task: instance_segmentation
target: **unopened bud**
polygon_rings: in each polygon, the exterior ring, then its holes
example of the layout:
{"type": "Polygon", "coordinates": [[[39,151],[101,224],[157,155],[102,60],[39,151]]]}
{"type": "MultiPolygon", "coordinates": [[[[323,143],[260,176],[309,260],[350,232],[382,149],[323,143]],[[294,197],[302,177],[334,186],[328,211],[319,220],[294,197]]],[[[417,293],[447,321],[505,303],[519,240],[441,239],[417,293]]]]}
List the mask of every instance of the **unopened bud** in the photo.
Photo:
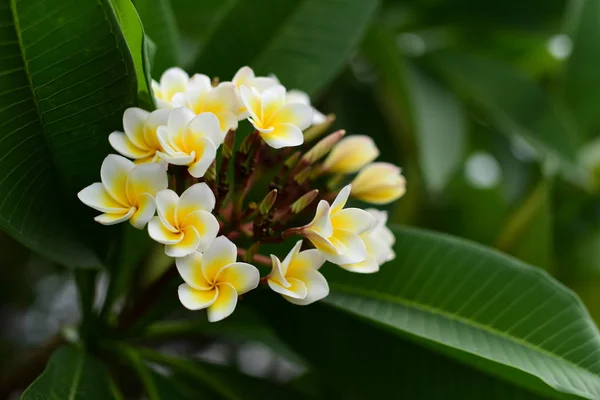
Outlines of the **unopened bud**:
{"type": "Polygon", "coordinates": [[[330,114],[326,116],[325,121],[317,125],[313,125],[304,132],[304,142],[306,143],[317,139],[325,133],[332,125],[336,118],[334,114],[330,114]]]}
{"type": "Polygon", "coordinates": [[[264,216],[268,215],[268,214],[275,202],[277,198],[278,191],[275,189],[268,193],[262,201],[259,206],[259,213],[264,216]]]}
{"type": "Polygon", "coordinates": [[[319,160],[333,148],[340,140],[345,135],[346,131],[344,130],[338,130],[322,139],[305,154],[301,159],[305,162],[311,164],[319,160]]]}
{"type": "Polygon", "coordinates": [[[234,147],[235,139],[235,132],[234,130],[230,130],[226,135],[222,148],[222,155],[224,159],[230,159],[232,156],[234,147]]]}
{"type": "Polygon", "coordinates": [[[299,213],[307,207],[317,196],[319,192],[318,188],[313,190],[305,194],[297,200],[292,204],[291,209],[294,214],[298,214],[299,213]]]}
{"type": "Polygon", "coordinates": [[[295,167],[299,160],[301,156],[301,153],[299,152],[295,152],[285,160],[284,164],[287,169],[291,169],[295,167]]]}
{"type": "Polygon", "coordinates": [[[356,198],[363,201],[375,204],[385,204],[393,201],[403,196],[406,190],[406,180],[401,174],[401,169],[392,164],[381,162],[373,163],[362,169],[352,182],[351,195],[356,198]]]}
{"type": "Polygon", "coordinates": [[[313,169],[310,165],[300,170],[294,177],[294,181],[300,184],[304,183],[305,181],[311,177],[313,172],[313,169]]]}
{"type": "Polygon", "coordinates": [[[371,137],[363,135],[354,135],[345,138],[337,143],[323,164],[324,169],[328,172],[334,173],[349,174],[354,173],[378,157],[379,151],[371,137]]]}

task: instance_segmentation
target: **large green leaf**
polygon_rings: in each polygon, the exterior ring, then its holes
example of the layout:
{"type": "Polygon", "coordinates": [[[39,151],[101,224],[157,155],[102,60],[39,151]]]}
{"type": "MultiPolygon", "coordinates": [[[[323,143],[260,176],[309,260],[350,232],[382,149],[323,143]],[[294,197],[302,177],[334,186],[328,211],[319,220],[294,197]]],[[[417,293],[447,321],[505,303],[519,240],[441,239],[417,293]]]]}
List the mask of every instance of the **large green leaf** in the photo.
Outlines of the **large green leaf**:
{"type": "Polygon", "coordinates": [[[87,230],[93,223],[90,214],[80,215],[83,206],[78,204],[75,193],[98,179],[101,161],[109,151],[108,133],[120,127],[123,109],[137,103],[137,86],[134,63],[109,0],[85,1],[66,0],[62,2],[26,0],[0,0],[0,140],[3,150],[0,159],[0,227],[28,247],[62,264],[74,266],[97,266],[100,262],[83,241],[90,238],[87,230]]]}
{"type": "Polygon", "coordinates": [[[577,131],[566,110],[555,103],[533,80],[500,61],[449,51],[434,54],[428,59],[443,76],[476,107],[481,108],[500,131],[508,136],[521,135],[543,152],[573,163],[580,145],[577,131]]]}
{"type": "Polygon", "coordinates": [[[347,399],[382,399],[387,398],[410,399],[503,399],[540,399],[541,397],[441,355],[380,329],[360,322],[350,316],[319,304],[306,307],[298,307],[276,298],[270,293],[255,305],[283,339],[308,360],[312,366],[312,378],[318,391],[324,391],[324,398],[347,399]]]}
{"type": "Polygon", "coordinates": [[[600,37],[600,2],[593,0],[577,0],[571,2],[570,12],[568,16],[568,27],[567,32],[572,39],[572,52],[567,62],[567,67],[565,73],[565,98],[572,112],[586,134],[592,134],[592,128],[597,128],[600,123],[597,105],[600,100],[600,77],[597,72],[600,68],[600,49],[597,44],[600,37]]]}
{"type": "Polygon", "coordinates": [[[600,334],[578,298],[544,272],[487,248],[448,236],[407,228],[395,229],[397,235],[396,260],[383,266],[379,273],[367,276],[348,273],[339,269],[328,270],[332,294],[325,301],[336,307],[385,327],[392,331],[418,340],[425,344],[499,376],[542,393],[552,388],[557,393],[569,394],[591,399],[600,398],[600,334]]]}
{"type": "Polygon", "coordinates": [[[182,59],[180,50],[181,46],[179,34],[172,8],[169,0],[134,0],[135,6],[143,23],[146,34],[150,37],[157,47],[152,70],[154,77],[158,79],[165,69],[175,66],[181,66],[182,59]]]}
{"type": "Polygon", "coordinates": [[[379,1],[345,0],[261,0],[253,1],[237,0],[232,3],[218,25],[214,28],[193,67],[193,72],[202,72],[229,80],[242,65],[250,65],[260,74],[274,73],[286,87],[299,89],[313,93],[333,78],[351,54],[353,48],[357,45],[378,5],[379,1]]]}
{"type": "Polygon", "coordinates": [[[57,350],[50,360],[45,370],[31,386],[26,389],[21,398],[23,400],[55,399],[84,400],[92,400],[119,399],[123,397],[117,392],[105,366],[99,361],[82,350],[73,346],[66,346],[57,350]]]}

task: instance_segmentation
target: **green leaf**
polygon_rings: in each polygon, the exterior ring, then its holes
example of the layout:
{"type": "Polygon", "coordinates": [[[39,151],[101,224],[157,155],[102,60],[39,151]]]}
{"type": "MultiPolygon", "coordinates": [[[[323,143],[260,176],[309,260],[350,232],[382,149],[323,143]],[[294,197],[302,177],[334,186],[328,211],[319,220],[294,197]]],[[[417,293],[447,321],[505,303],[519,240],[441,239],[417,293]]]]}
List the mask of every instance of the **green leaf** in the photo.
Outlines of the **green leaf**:
{"type": "Polygon", "coordinates": [[[156,109],[155,104],[151,89],[150,64],[150,58],[148,52],[148,46],[140,18],[135,8],[130,0],[110,0],[114,7],[122,30],[128,46],[133,57],[138,85],[138,99],[142,107],[150,111],[156,109]]]}
{"type": "Polygon", "coordinates": [[[311,389],[326,394],[321,398],[362,399],[380,399],[387,398],[410,399],[499,399],[541,399],[527,391],[503,381],[404,339],[399,338],[393,334],[361,322],[350,316],[320,304],[303,307],[294,306],[281,299],[274,299],[271,294],[254,303],[281,337],[312,364],[311,389]],[[285,319],[279,317],[286,314],[285,319]]]}
{"type": "Polygon", "coordinates": [[[569,394],[590,399],[600,398],[600,334],[578,298],[544,272],[493,250],[455,238],[414,229],[397,228],[396,260],[383,266],[379,273],[367,276],[351,274],[339,269],[327,270],[332,294],[325,301],[331,305],[384,327],[400,335],[415,339],[432,348],[443,352],[491,373],[540,393],[546,393],[551,387],[557,394],[569,394]]]}
{"type": "Polygon", "coordinates": [[[105,366],[95,358],[82,350],[73,346],[66,346],[56,350],[43,373],[26,389],[21,398],[23,400],[55,399],[84,400],[122,399],[121,395],[117,392],[105,366]]]}
{"type": "Polygon", "coordinates": [[[245,1],[239,0],[233,2],[212,32],[191,69],[195,72],[199,72],[229,80],[241,66],[250,65],[259,74],[274,73],[286,87],[300,89],[312,94],[333,78],[350,56],[353,49],[358,43],[378,5],[379,1],[345,0],[283,0],[274,2],[270,0],[245,1]]]}
{"type": "Polygon", "coordinates": [[[155,78],[159,78],[162,73],[168,68],[181,65],[182,60],[180,46],[180,38],[173,11],[169,0],[134,0],[134,4],[142,21],[145,32],[157,46],[153,65],[152,74],[155,78]]]}
{"type": "Polygon", "coordinates": [[[85,207],[77,201],[76,193],[84,187],[98,180],[100,163],[109,151],[108,134],[121,126],[122,113],[126,107],[137,104],[137,87],[134,64],[112,8],[106,0],[84,2],[71,0],[62,2],[25,0],[1,0],[0,5],[0,127],[0,140],[3,150],[0,159],[0,227],[27,247],[61,264],[82,267],[99,266],[100,262],[86,243],[99,243],[90,233],[94,224],[91,213],[82,213],[85,207]]]}
{"type": "Polygon", "coordinates": [[[571,37],[573,46],[571,54],[568,59],[565,73],[564,90],[565,99],[571,111],[586,134],[590,136],[593,128],[597,128],[600,123],[597,105],[600,99],[599,95],[600,87],[600,77],[597,72],[600,68],[600,49],[597,44],[600,37],[600,2],[593,0],[577,0],[571,2],[568,17],[568,27],[567,32],[571,37]]]}
{"type": "Polygon", "coordinates": [[[466,144],[466,123],[462,105],[453,94],[415,68],[409,68],[407,78],[415,131],[418,144],[420,164],[427,187],[432,192],[440,192],[446,185],[463,160],[466,144]]]}
{"type": "Polygon", "coordinates": [[[576,130],[565,109],[556,104],[535,82],[510,66],[496,60],[449,51],[434,54],[428,59],[443,76],[476,107],[481,108],[488,116],[497,129],[509,137],[521,135],[528,139],[539,150],[568,162],[574,163],[580,143],[576,130]]]}

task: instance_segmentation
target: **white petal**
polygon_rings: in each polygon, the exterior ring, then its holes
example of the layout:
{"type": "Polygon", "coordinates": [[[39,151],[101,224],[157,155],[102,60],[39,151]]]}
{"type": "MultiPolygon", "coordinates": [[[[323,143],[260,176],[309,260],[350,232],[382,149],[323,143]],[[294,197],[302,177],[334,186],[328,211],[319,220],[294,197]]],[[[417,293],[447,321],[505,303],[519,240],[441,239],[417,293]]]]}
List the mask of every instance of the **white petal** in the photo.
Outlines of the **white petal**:
{"type": "Polygon", "coordinates": [[[331,236],[333,233],[333,227],[331,222],[330,213],[331,208],[328,202],[322,199],[318,204],[315,216],[308,226],[313,230],[318,233],[322,236],[327,237],[331,236]]]}
{"type": "Polygon", "coordinates": [[[188,129],[189,133],[200,135],[209,139],[218,147],[223,141],[223,136],[221,133],[219,120],[215,114],[209,112],[205,112],[198,115],[189,123],[188,129]]]}
{"type": "Polygon", "coordinates": [[[296,89],[292,89],[287,92],[286,97],[286,101],[288,104],[293,103],[298,103],[306,105],[311,105],[310,99],[307,93],[304,92],[296,89]]]}
{"type": "Polygon", "coordinates": [[[123,125],[126,136],[133,144],[139,148],[146,148],[143,134],[145,123],[150,113],[149,112],[136,107],[132,107],[127,109],[126,109],[123,115],[123,125]]]}
{"type": "Polygon", "coordinates": [[[188,171],[192,177],[196,178],[200,178],[204,177],[204,176],[211,165],[216,158],[217,151],[215,146],[211,140],[207,138],[200,139],[204,142],[203,149],[202,153],[194,152],[195,160],[189,167],[188,171]]]}
{"type": "Polygon", "coordinates": [[[301,305],[307,305],[324,298],[329,294],[329,287],[327,281],[323,275],[316,270],[310,269],[305,271],[304,275],[301,278],[307,289],[307,295],[303,298],[299,299],[291,297],[286,297],[287,300],[294,304],[301,305]]]}
{"type": "Polygon", "coordinates": [[[278,111],[284,106],[285,102],[286,90],[282,85],[278,85],[267,89],[262,92],[261,97],[261,111],[260,118],[263,124],[268,120],[275,116],[278,111]]]}
{"type": "Polygon", "coordinates": [[[148,232],[150,237],[154,240],[158,242],[166,245],[170,245],[178,243],[183,240],[183,233],[179,232],[173,232],[165,227],[164,225],[158,217],[153,217],[148,224],[148,232]]]}
{"type": "Polygon", "coordinates": [[[104,160],[101,167],[101,180],[108,193],[117,201],[128,208],[132,205],[129,201],[126,194],[126,184],[129,173],[134,168],[135,164],[129,160],[119,155],[109,154],[104,160]]]}
{"type": "Polygon", "coordinates": [[[94,218],[96,222],[98,222],[104,225],[113,225],[127,220],[135,213],[135,208],[131,207],[126,213],[105,213],[98,216],[94,218]]]}
{"type": "Polygon", "coordinates": [[[301,131],[307,129],[311,125],[313,116],[313,109],[308,105],[297,103],[288,103],[278,110],[273,119],[273,124],[292,124],[299,128],[301,131]]]}
{"type": "Polygon", "coordinates": [[[261,111],[261,99],[260,95],[256,89],[243,85],[240,88],[240,93],[241,99],[244,105],[252,118],[257,121],[260,121],[261,111]]]}
{"type": "Polygon", "coordinates": [[[178,232],[178,224],[176,211],[179,200],[179,196],[173,191],[168,189],[159,192],[156,194],[155,199],[158,215],[162,224],[169,230],[172,232],[178,232]]]}
{"type": "Polygon", "coordinates": [[[299,254],[303,241],[299,240],[287,255],[281,264],[281,275],[285,277],[287,274],[288,269],[290,264],[295,257],[299,254]]]}
{"type": "Polygon", "coordinates": [[[341,229],[359,234],[359,235],[371,229],[375,223],[375,219],[370,213],[358,208],[347,208],[333,214],[331,218],[334,229],[341,229]]]}
{"type": "Polygon", "coordinates": [[[168,101],[172,98],[174,94],[185,91],[189,80],[189,75],[184,71],[181,68],[175,67],[166,70],[162,75],[160,81],[160,86],[163,97],[168,101]]]}
{"type": "Polygon", "coordinates": [[[336,264],[347,264],[356,263],[364,261],[367,257],[366,247],[365,247],[364,243],[358,234],[342,230],[336,230],[334,233],[334,238],[340,242],[345,247],[342,254],[335,256],[324,254],[327,260],[336,264]]]}
{"type": "Polygon", "coordinates": [[[114,149],[119,153],[124,156],[134,159],[139,159],[152,156],[154,152],[150,151],[141,149],[131,142],[127,136],[122,132],[115,131],[110,134],[108,138],[109,142],[114,149]]]}
{"type": "Polygon", "coordinates": [[[269,279],[281,286],[286,288],[292,285],[286,280],[282,267],[282,264],[278,257],[272,254],[271,253],[272,269],[269,275],[269,279]]]}
{"type": "Polygon", "coordinates": [[[78,193],[78,198],[86,205],[104,213],[125,213],[129,210],[121,204],[114,200],[106,190],[103,184],[99,182],[97,182],[85,188],[78,193]]]}
{"type": "Polygon", "coordinates": [[[212,90],[212,84],[211,79],[207,75],[201,74],[194,74],[191,78],[188,84],[187,89],[188,91],[192,91],[205,92],[212,90]]]}
{"type": "Polygon", "coordinates": [[[271,147],[275,149],[278,149],[286,147],[293,147],[301,145],[304,140],[303,132],[295,125],[288,123],[283,123],[281,124],[275,125],[273,131],[269,132],[261,132],[261,136],[266,143],[271,147]]]}
{"type": "Polygon", "coordinates": [[[331,210],[332,214],[336,213],[342,210],[346,203],[350,194],[351,190],[351,185],[347,185],[341,189],[331,206],[331,210]]]}
{"type": "Polygon", "coordinates": [[[246,66],[244,66],[239,69],[234,76],[232,80],[232,83],[238,87],[242,85],[242,84],[249,85],[251,82],[255,77],[255,75],[253,71],[250,67],[246,66]]]}
{"type": "Polygon", "coordinates": [[[235,288],[238,295],[240,295],[254,289],[258,286],[260,278],[260,274],[257,268],[251,264],[240,262],[236,262],[225,266],[219,271],[216,277],[216,281],[219,283],[226,283],[230,284],[235,288]]]}
{"type": "Polygon", "coordinates": [[[184,191],[178,201],[177,210],[177,214],[180,221],[183,221],[187,215],[192,212],[200,210],[210,212],[214,209],[216,202],[215,195],[206,183],[203,182],[194,184],[184,191]]]}
{"type": "Polygon", "coordinates": [[[225,266],[236,262],[237,256],[237,246],[225,236],[218,236],[211,244],[203,254],[204,261],[203,266],[204,275],[209,280],[215,279],[219,271],[225,266]]]}
{"type": "Polygon", "coordinates": [[[338,265],[342,268],[346,270],[351,272],[365,274],[374,273],[379,271],[379,263],[373,255],[369,255],[365,261],[357,263],[351,264],[344,264],[338,265]]]}
{"type": "Polygon", "coordinates": [[[316,249],[308,249],[310,250],[305,250],[297,254],[292,260],[289,265],[286,277],[292,277],[297,278],[303,274],[305,270],[311,269],[312,270],[318,270],[324,264],[325,260],[324,256],[316,249]]]}
{"type": "Polygon", "coordinates": [[[217,287],[211,290],[203,291],[196,290],[188,285],[184,283],[179,286],[178,291],[178,296],[183,306],[191,310],[198,310],[206,308],[212,305],[216,300],[219,293],[217,287]]]}
{"type": "Polygon", "coordinates": [[[216,301],[208,307],[207,313],[209,322],[216,322],[221,320],[232,314],[235,309],[237,303],[238,295],[234,287],[227,283],[222,283],[218,285],[218,295],[216,301]]]}
{"type": "Polygon", "coordinates": [[[146,164],[136,165],[130,172],[127,181],[127,185],[126,189],[128,198],[132,205],[137,205],[137,198],[145,193],[155,196],[160,191],[167,189],[168,185],[168,176],[166,171],[162,165],[155,163],[146,164]]]}
{"type": "Polygon", "coordinates": [[[143,229],[153,217],[156,209],[154,199],[149,193],[144,193],[139,196],[137,200],[137,209],[131,218],[130,222],[135,228],[139,229],[143,229]]]}
{"type": "Polygon", "coordinates": [[[260,92],[262,92],[267,89],[281,84],[280,83],[275,77],[256,77],[253,81],[251,85],[251,86],[255,88],[260,92]]]}
{"type": "Polygon", "coordinates": [[[289,281],[289,285],[287,288],[274,280],[270,279],[267,282],[270,288],[274,291],[285,296],[286,299],[291,298],[298,299],[302,299],[306,297],[308,292],[305,284],[301,281],[292,277],[289,281]]]}
{"type": "Polygon", "coordinates": [[[182,229],[188,226],[193,226],[198,233],[200,239],[197,246],[198,251],[204,251],[213,242],[217,235],[219,230],[219,223],[215,216],[209,212],[198,210],[187,215],[185,219],[181,223],[182,229]]]}
{"type": "Polygon", "coordinates": [[[212,283],[207,281],[202,272],[202,254],[198,252],[195,252],[187,256],[176,259],[176,266],[180,275],[188,285],[197,290],[208,290],[213,287],[212,283]]]}
{"type": "Polygon", "coordinates": [[[182,240],[178,243],[174,244],[169,244],[165,246],[165,252],[168,256],[173,257],[183,257],[193,253],[197,250],[200,243],[200,237],[196,229],[192,226],[187,226],[181,230],[183,234],[182,240]]]}
{"type": "Polygon", "coordinates": [[[187,108],[183,107],[179,107],[172,110],[169,116],[167,125],[171,135],[176,135],[184,132],[187,127],[189,123],[195,116],[194,112],[187,108]]]}

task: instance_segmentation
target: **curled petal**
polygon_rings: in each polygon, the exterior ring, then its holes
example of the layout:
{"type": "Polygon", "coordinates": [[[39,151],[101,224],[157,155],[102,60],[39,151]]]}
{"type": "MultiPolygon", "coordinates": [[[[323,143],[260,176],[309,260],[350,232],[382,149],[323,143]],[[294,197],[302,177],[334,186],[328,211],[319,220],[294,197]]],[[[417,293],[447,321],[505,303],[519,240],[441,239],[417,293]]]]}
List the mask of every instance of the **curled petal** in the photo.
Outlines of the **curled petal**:
{"type": "Polygon", "coordinates": [[[169,116],[168,121],[168,128],[172,135],[176,135],[184,132],[187,127],[189,123],[195,116],[194,112],[187,108],[183,107],[179,107],[172,110],[169,116]]]}
{"type": "Polygon", "coordinates": [[[374,255],[370,254],[366,257],[368,258],[362,262],[351,264],[340,264],[339,266],[344,269],[351,272],[365,274],[374,273],[379,271],[379,264],[374,255]]]}
{"type": "Polygon", "coordinates": [[[176,211],[178,206],[179,198],[175,192],[169,189],[160,191],[156,194],[155,198],[158,216],[165,228],[174,233],[178,232],[178,223],[176,211]]]}
{"type": "Polygon", "coordinates": [[[94,218],[96,222],[105,225],[113,225],[127,220],[135,213],[135,208],[131,207],[126,213],[105,213],[98,216],[94,218]]]}
{"type": "Polygon", "coordinates": [[[347,185],[341,189],[331,206],[331,213],[333,214],[338,212],[342,210],[346,203],[348,199],[352,189],[352,185],[347,185]]]}
{"type": "Polygon", "coordinates": [[[137,209],[132,216],[130,220],[131,225],[138,229],[143,229],[153,217],[156,209],[154,198],[148,193],[144,193],[138,196],[137,203],[137,209]]]}
{"type": "Polygon", "coordinates": [[[261,100],[260,93],[254,88],[242,85],[240,89],[240,95],[243,103],[252,118],[257,121],[260,121],[262,113],[261,106],[261,100]]]}
{"type": "Polygon", "coordinates": [[[315,216],[311,222],[308,226],[310,229],[316,232],[321,236],[328,237],[333,234],[333,227],[330,216],[330,207],[326,200],[321,200],[318,204],[315,216]]]}
{"type": "Polygon", "coordinates": [[[303,275],[295,279],[303,282],[307,290],[306,296],[302,298],[297,298],[290,296],[286,296],[287,300],[294,304],[301,305],[307,305],[324,298],[329,294],[329,287],[326,279],[321,273],[313,269],[304,270],[303,275]]]}
{"type": "Polygon", "coordinates": [[[164,225],[159,217],[153,217],[148,224],[148,232],[150,237],[154,240],[160,243],[167,245],[173,245],[178,243],[183,240],[183,232],[173,232],[166,227],[164,225]]]}
{"type": "Polygon", "coordinates": [[[230,283],[235,289],[239,296],[257,287],[260,279],[260,274],[257,268],[251,264],[240,262],[235,262],[224,267],[217,273],[216,280],[217,283],[230,283]]]}
{"type": "Polygon", "coordinates": [[[193,185],[183,192],[179,200],[177,208],[177,212],[179,220],[182,221],[192,212],[200,210],[210,212],[214,209],[216,203],[216,199],[213,192],[206,183],[202,182],[193,185]]]}
{"type": "Polygon", "coordinates": [[[160,126],[166,126],[168,123],[168,118],[170,114],[170,110],[166,109],[158,109],[152,112],[151,112],[146,121],[146,125],[144,131],[144,139],[146,144],[150,149],[157,150],[163,150],[158,140],[157,135],[157,131],[160,126]]]}
{"type": "Polygon", "coordinates": [[[341,229],[359,234],[359,235],[369,230],[375,223],[374,217],[369,213],[361,209],[355,208],[347,208],[336,213],[331,217],[332,223],[335,229],[341,229]]]}
{"type": "Polygon", "coordinates": [[[208,281],[214,281],[216,278],[219,271],[225,266],[236,262],[237,254],[237,248],[234,243],[224,236],[219,236],[212,242],[203,255],[204,260],[203,267],[203,272],[208,281]]]}
{"type": "Polygon", "coordinates": [[[101,212],[108,213],[127,213],[128,209],[111,197],[102,183],[98,182],[85,188],[79,192],[77,196],[84,204],[101,212]]]}
{"type": "Polygon", "coordinates": [[[275,149],[278,149],[286,147],[293,147],[301,145],[303,143],[304,139],[302,131],[297,126],[290,123],[283,123],[273,126],[273,131],[267,132],[261,132],[261,136],[266,143],[271,147],[275,149]]]}
{"type": "Polygon", "coordinates": [[[197,290],[184,283],[179,286],[178,291],[178,296],[183,306],[191,310],[200,310],[209,307],[215,303],[219,294],[219,290],[216,288],[209,290],[197,290]]]}
{"type": "Polygon", "coordinates": [[[210,166],[216,158],[217,150],[215,146],[211,140],[207,138],[200,138],[193,143],[193,149],[194,159],[188,169],[189,174],[197,179],[203,177],[210,166]]]}
{"type": "MultiPolygon", "coordinates": [[[[303,241],[299,240],[281,263],[281,267],[279,269],[282,276],[286,276],[288,274],[288,270],[290,265],[297,256],[299,254],[303,241]]],[[[274,255],[273,257],[272,255],[272,261],[273,259],[274,255]]]]}
{"type": "Polygon", "coordinates": [[[167,244],[165,247],[165,252],[168,256],[173,257],[183,257],[188,255],[196,251],[200,243],[201,239],[196,229],[192,226],[185,226],[181,231],[183,235],[182,239],[179,243],[173,244],[167,244]]]}
{"type": "Polygon", "coordinates": [[[129,173],[133,169],[135,164],[129,160],[119,155],[110,154],[104,160],[101,167],[101,179],[103,184],[110,196],[124,206],[128,208],[133,205],[129,201],[126,192],[126,185],[129,173]]]}
{"type": "MultiPolygon", "coordinates": [[[[366,246],[358,234],[352,232],[341,230],[336,230],[332,238],[339,242],[342,246],[342,251],[335,256],[329,256],[325,253],[324,255],[327,260],[336,264],[345,264],[361,262],[367,258],[366,246]]],[[[340,246],[336,246],[337,249],[340,249],[340,246]]]]}
{"type": "Polygon", "coordinates": [[[153,151],[145,150],[138,147],[122,132],[115,131],[110,134],[108,138],[111,145],[115,150],[124,156],[134,159],[142,159],[153,155],[153,151]]]}
{"type": "Polygon", "coordinates": [[[223,136],[221,133],[219,121],[216,115],[210,112],[206,112],[198,115],[190,122],[187,130],[186,135],[191,135],[199,137],[205,137],[209,139],[218,147],[223,141],[223,136]]]}
{"type": "Polygon", "coordinates": [[[197,290],[208,290],[213,287],[213,283],[206,280],[202,272],[202,254],[198,252],[195,252],[187,256],[176,259],[176,266],[180,275],[188,285],[197,290]]]}
{"type": "Polygon", "coordinates": [[[238,295],[235,289],[231,284],[225,283],[221,283],[217,285],[218,291],[218,295],[216,301],[209,306],[207,311],[208,315],[208,320],[211,322],[216,322],[221,320],[232,314],[236,307],[238,295]]]}
{"type": "Polygon", "coordinates": [[[209,245],[213,242],[217,235],[219,230],[219,223],[215,216],[209,212],[200,210],[188,214],[184,221],[181,224],[184,229],[189,226],[193,226],[200,237],[196,248],[200,251],[203,251],[207,249],[209,245]]]}
{"type": "Polygon", "coordinates": [[[123,125],[126,137],[136,146],[141,149],[146,149],[146,144],[144,138],[144,127],[147,119],[150,113],[149,112],[136,107],[132,107],[127,109],[126,109],[123,115],[123,125]]]}
{"type": "Polygon", "coordinates": [[[278,282],[270,278],[267,282],[270,288],[274,291],[278,293],[283,295],[287,299],[291,298],[296,299],[304,299],[307,295],[308,291],[305,283],[295,278],[291,278],[287,281],[289,286],[285,286],[278,282]]]}

